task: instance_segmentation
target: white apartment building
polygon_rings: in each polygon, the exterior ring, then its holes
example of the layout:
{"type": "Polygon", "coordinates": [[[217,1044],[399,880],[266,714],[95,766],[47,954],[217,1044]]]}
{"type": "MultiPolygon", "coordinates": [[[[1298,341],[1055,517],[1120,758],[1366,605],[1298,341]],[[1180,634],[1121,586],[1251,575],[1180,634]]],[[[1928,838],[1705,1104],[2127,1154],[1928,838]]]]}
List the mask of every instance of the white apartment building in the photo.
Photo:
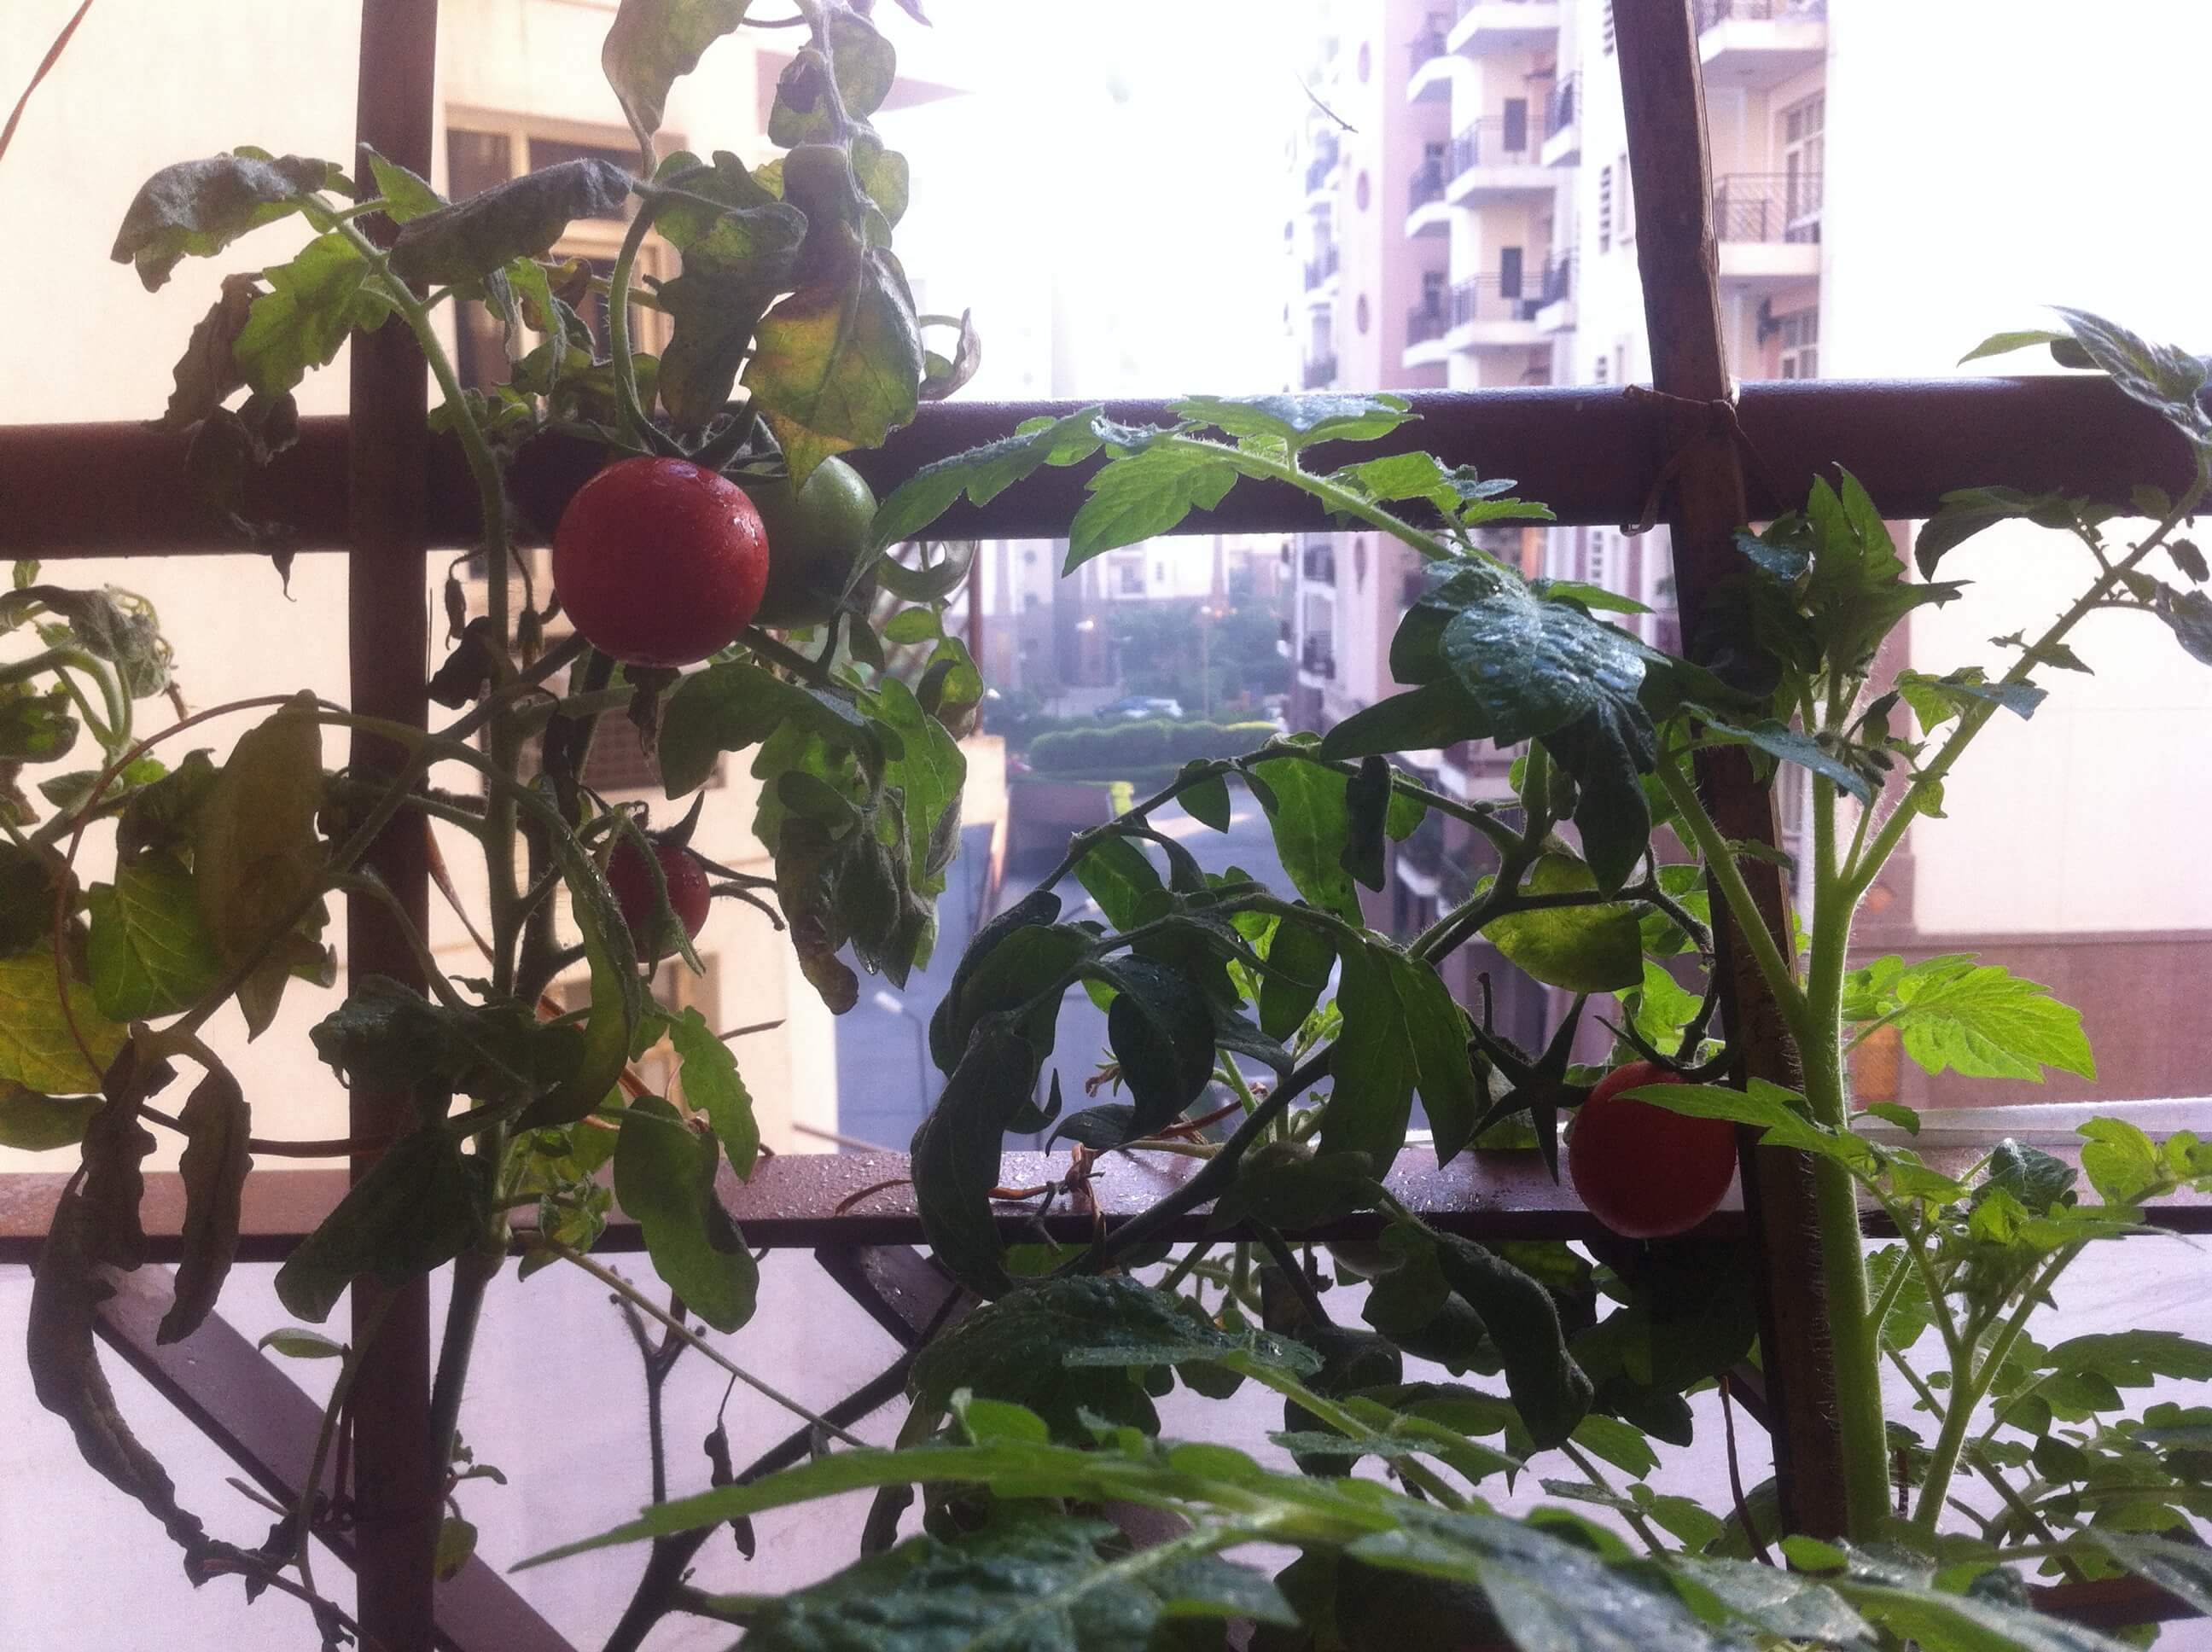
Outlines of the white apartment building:
{"type": "MultiPolygon", "coordinates": [[[[1710,130],[1724,341],[1738,379],[1937,377],[1960,371],[2048,371],[2026,355],[1958,369],[1957,357],[1995,330],[2039,324],[2041,304],[2076,303],[2201,349],[2208,330],[2197,275],[2212,236],[2172,196],[2166,167],[2200,146],[2187,116],[2134,90],[2146,54],[2192,62],[2212,43],[2212,20],[2144,0],[2118,0],[2094,24],[2047,0],[2002,9],[1884,0],[1693,0],[1710,130]]],[[[1361,142],[1401,172],[1375,178],[1337,158],[1348,144],[1316,118],[1298,141],[1291,241],[1311,327],[1300,378],[1310,388],[1649,383],[1635,221],[1610,0],[1457,0],[1456,5],[1340,0],[1338,43],[1319,89],[1365,85],[1348,62],[1401,82],[1364,103],[1361,142]],[[1370,301],[1401,295],[1408,305],[1401,352],[1368,377],[1341,364],[1370,301]],[[1392,253],[1352,245],[1352,235],[1397,243],[1396,295],[1351,276],[1392,253]]],[[[2101,1069],[2095,1085],[2052,1083],[2049,1097],[2185,1095],[2195,1082],[2170,1033],[2212,963],[2212,892],[2189,836],[2212,743],[2212,678],[2142,616],[2096,616],[2081,647],[2098,673],[2066,678],[2030,726],[2004,720],[1948,787],[1948,820],[1918,829],[1877,894],[1867,934],[1875,951],[1981,952],[2083,1006],[2101,1069]]],[[[1392,692],[1385,648],[1406,600],[1402,551],[1369,544],[1379,577],[1346,580],[1349,537],[1316,537],[1295,564],[1299,714],[1322,726],[1392,692]]],[[[1966,601],[1914,615],[1908,648],[1917,666],[2008,664],[1988,639],[2048,616],[2079,587],[2078,549],[2022,528],[1986,534],[1946,573],[1978,582],[1966,601]]],[[[1677,646],[1666,535],[1589,527],[1518,535],[1524,568],[1603,584],[1650,604],[1645,635],[1677,646]]],[[[1379,917],[1415,922],[1470,869],[1463,845],[1442,835],[1409,853],[1379,917]]],[[[1407,757],[1470,796],[1502,792],[1498,754],[1461,748],[1407,757]]],[[[1901,1082],[1905,1099],[1997,1099],[1993,1085],[1862,1072],[1863,1090],[1901,1082]]],[[[1779,787],[1785,835],[1800,821],[1801,783],[1779,787]]]]}

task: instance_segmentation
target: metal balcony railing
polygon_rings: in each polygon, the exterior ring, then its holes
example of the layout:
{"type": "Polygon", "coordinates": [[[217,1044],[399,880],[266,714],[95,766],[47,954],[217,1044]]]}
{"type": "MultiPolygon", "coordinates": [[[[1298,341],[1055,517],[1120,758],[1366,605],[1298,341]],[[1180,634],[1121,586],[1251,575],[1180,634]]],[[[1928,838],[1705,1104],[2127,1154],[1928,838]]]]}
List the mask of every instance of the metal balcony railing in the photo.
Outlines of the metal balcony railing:
{"type": "Polygon", "coordinates": [[[1547,306],[1570,298],[1573,292],[1574,258],[1571,252],[1554,255],[1541,272],[1540,301],[1547,306]]]}
{"type": "Polygon", "coordinates": [[[1778,173],[1730,173],[1716,180],[1714,198],[1716,235],[1721,242],[1819,242],[1823,174],[1816,171],[1778,173]]]}
{"type": "Polygon", "coordinates": [[[1307,672],[1334,679],[1336,669],[1333,648],[1333,632],[1310,632],[1302,639],[1299,655],[1300,668],[1307,672]]]}
{"type": "Polygon", "coordinates": [[[1539,0],[1456,0],[1455,16],[1462,20],[1480,6],[1501,3],[1536,3],[1539,0]]]}
{"type": "Polygon", "coordinates": [[[1447,179],[1447,166],[1442,161],[1432,160],[1423,162],[1409,178],[1407,210],[1411,212],[1429,203],[1442,199],[1447,179]]]}
{"type": "Polygon", "coordinates": [[[1694,17],[1699,33],[1731,21],[1787,21],[1815,20],[1826,17],[1826,0],[1694,0],[1694,17]]]}
{"type": "Polygon", "coordinates": [[[1336,561],[1334,545],[1325,541],[1306,544],[1301,556],[1301,568],[1304,579],[1333,586],[1336,580],[1336,561]]]}
{"type": "Polygon", "coordinates": [[[1302,377],[1303,387],[1308,390],[1320,389],[1332,385],[1336,379],[1338,369],[1338,358],[1333,354],[1310,358],[1305,362],[1302,377]]]}
{"type": "Polygon", "coordinates": [[[1340,263],[1340,249],[1334,243],[1321,249],[1304,266],[1304,285],[1306,291],[1310,292],[1322,285],[1338,272],[1340,263]]]}
{"type": "Polygon", "coordinates": [[[1441,297],[1437,302],[1419,304],[1408,309],[1407,319],[1407,342],[1408,346],[1443,337],[1451,325],[1448,298],[1441,297]]]}
{"type": "Polygon", "coordinates": [[[1458,327],[1478,322],[1531,320],[1545,301],[1540,287],[1521,278],[1508,286],[1498,274],[1488,274],[1455,283],[1450,293],[1450,326],[1458,327]]]}
{"type": "Polygon", "coordinates": [[[1445,30],[1432,24],[1414,38],[1409,47],[1409,75],[1417,74],[1430,62],[1449,55],[1448,38],[1445,30]]]}
{"type": "Polygon", "coordinates": [[[1580,73],[1577,71],[1570,74],[1555,84],[1547,101],[1545,137],[1554,137],[1575,125],[1579,118],[1580,73]]]}
{"type": "Polygon", "coordinates": [[[1539,142],[1530,122],[1524,117],[1513,120],[1491,117],[1471,123],[1453,137],[1449,151],[1449,176],[1455,177],[1477,166],[1529,165],[1537,163],[1539,142]]]}

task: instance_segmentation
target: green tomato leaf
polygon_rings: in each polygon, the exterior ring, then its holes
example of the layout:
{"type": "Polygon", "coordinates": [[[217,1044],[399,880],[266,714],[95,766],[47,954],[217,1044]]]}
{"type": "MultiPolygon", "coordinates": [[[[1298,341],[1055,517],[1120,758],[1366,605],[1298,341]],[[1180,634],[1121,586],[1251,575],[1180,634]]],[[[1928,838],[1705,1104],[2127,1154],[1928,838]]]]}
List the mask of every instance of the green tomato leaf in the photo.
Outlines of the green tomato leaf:
{"type": "Polygon", "coordinates": [[[120,1023],[182,1011],[218,981],[222,969],[190,873],[173,855],[156,853],[122,865],[112,884],[94,884],[88,893],[91,920],[88,956],[93,991],[103,1014],[120,1023]]]}
{"type": "Polygon", "coordinates": [[[9,1081],[0,1081],[0,1147],[40,1152],[81,1143],[92,1117],[106,1103],[98,1096],[51,1096],[39,1094],[9,1081]]]}
{"type": "Polygon", "coordinates": [[[2087,311],[2054,306],[2075,340],[2094,364],[2130,398],[2158,410],[2191,438],[2202,441],[2212,430],[2212,422],[2197,403],[2208,378],[2205,360],[2173,346],[2151,344],[2127,329],[2087,311]]]}
{"type": "Polygon", "coordinates": [[[686,675],[663,707],[659,751],[664,785],[672,799],[686,794],[707,781],[720,756],[759,744],[788,724],[841,749],[861,752],[873,767],[880,767],[884,758],[879,741],[851,703],[836,695],[808,690],[746,660],[725,661],[686,675]]]}
{"type": "Polygon", "coordinates": [[[158,172],[143,185],[127,211],[111,253],[113,262],[133,264],[147,291],[158,290],[185,256],[213,257],[246,232],[298,211],[314,193],[333,185],[340,172],[333,163],[298,155],[270,157],[238,153],[177,163],[158,172]]]}
{"type": "MultiPolygon", "coordinates": [[[[826,9],[827,40],[837,95],[848,118],[863,119],[881,106],[896,77],[896,52],[866,17],[842,4],[826,9]]],[[[828,88],[823,82],[817,58],[810,53],[794,58],[780,76],[767,126],[770,142],[787,149],[826,137],[834,131],[828,88]]]]}
{"type": "MultiPolygon", "coordinates": [[[[1642,943],[1638,922],[1631,908],[1607,902],[1601,905],[1569,906],[1514,914],[1495,920],[1481,932],[1515,966],[1542,983],[1576,993],[1617,992],[1642,984],[1642,943]]],[[[1547,853],[1534,862],[1522,888],[1529,895],[1547,895],[1597,890],[1597,883],[1589,866],[1571,856],[1547,853]]]]}
{"type": "Polygon", "coordinates": [[[393,271],[417,287],[462,283],[483,278],[517,258],[535,258],[549,252],[574,220],[611,216],[619,212],[629,197],[631,179],[621,168],[595,157],[557,162],[410,220],[403,226],[390,253],[393,271]]]}
{"type": "Polygon", "coordinates": [[[2153,611],[2170,628],[2185,652],[2199,663],[2212,666],[2212,597],[2202,589],[2178,592],[2161,584],[2152,600],[2153,611]]]}
{"type": "Polygon", "coordinates": [[[264,1334],[256,1343],[257,1350],[270,1350],[288,1358],[343,1358],[349,1351],[346,1345],[301,1327],[281,1327],[264,1334]]]}
{"type": "Polygon", "coordinates": [[[1260,1023],[1262,1032],[1270,1038],[1287,1041],[1303,1026],[1325,988],[1336,963],[1336,947],[1330,934],[1314,923],[1285,917],[1276,925],[1265,951],[1270,969],[1261,984],[1260,1023]]]}
{"type": "Polygon", "coordinates": [[[1952,601],[1963,587],[1953,582],[1909,583],[1881,516],[1854,476],[1840,471],[1840,488],[1832,488],[1823,477],[1814,480],[1805,515],[1813,534],[1813,568],[1804,592],[1804,605],[1826,658],[1837,667],[1852,672],[1866,669],[1887,635],[1915,607],[1952,601]]]}
{"type": "Polygon", "coordinates": [[[1569,604],[1542,600],[1517,580],[1498,579],[1451,615],[1441,641],[1442,657],[1487,725],[1491,739],[1504,744],[1536,738],[1580,719],[1601,704],[1632,705],[1644,679],[1644,659],[1635,641],[1569,604]]]}
{"type": "Polygon", "coordinates": [[[720,1332],[736,1332],[751,1317],[756,1303],[758,1271],[739,1231],[715,1196],[714,1181],[720,1155],[714,1136],[699,1134],[682,1121],[672,1104],[659,1097],[645,1095],[626,1107],[614,1158],[615,1193],[623,1210],[637,1220],[656,1272],[696,1315],[720,1332]]]}
{"type": "Polygon", "coordinates": [[[1091,975],[1116,989],[1107,1015],[1109,1042],[1133,1101],[1132,1137],[1149,1135],[1174,1121],[1204,1092],[1212,1078],[1214,1060],[1214,1026],[1204,991],[1182,973],[1144,957],[1123,956],[1088,965],[1091,975]]]}
{"type": "Polygon", "coordinates": [[[2095,1065],[2081,1027],[2080,1012],[2052,997],[2046,987],[2012,975],[2000,965],[1978,965],[1971,954],[1941,955],[1899,969],[1895,959],[1882,959],[1852,975],[1850,992],[1856,1021],[1887,1018],[1899,1028],[1905,1054],[1930,1074],[1953,1069],[1970,1077],[2019,1078],[2040,1083],[2046,1066],[2094,1078],[2095,1065]]]}
{"type": "Polygon", "coordinates": [[[1577,782],[1574,817],[1585,861],[1600,889],[1610,892],[1622,886],[1649,849],[1652,825],[1649,795],[1641,777],[1654,771],[1657,760],[1657,737],[1644,708],[1634,701],[1606,700],[1577,720],[1545,734],[1542,743],[1558,767],[1577,782]]]}
{"type": "Polygon", "coordinates": [[[1086,484],[1089,495],[1070,524],[1064,575],[1107,551],[1172,531],[1194,508],[1211,510],[1233,487],[1238,473],[1219,449],[1153,446],[1114,459],[1094,475],[1086,484]]]}
{"type": "Polygon", "coordinates": [[[191,1093],[179,1115],[187,1139],[178,1167],[185,1197],[181,1260],[175,1274],[173,1302],[157,1327],[156,1343],[167,1345],[190,1336],[210,1315],[238,1247],[243,1182],[251,1166],[247,1148],[252,1114],[235,1079],[225,1069],[210,1070],[191,1093]]]}
{"type": "Polygon", "coordinates": [[[1486,1247],[1453,1235],[1437,1234],[1437,1260],[1448,1284],[1480,1317],[1504,1359],[1508,1389],[1536,1447],[1551,1448],[1572,1436],[1587,1417],[1593,1394],[1592,1383],[1569,1354],[1552,1293],[1541,1284],[1486,1247]]]}
{"type": "Polygon", "coordinates": [[[1357,881],[1378,892],[1385,884],[1384,835],[1385,822],[1393,793],[1389,766],[1380,755],[1364,757],[1358,772],[1347,779],[1346,788],[1346,837],[1340,858],[1340,866],[1357,881]]]}
{"type": "Polygon", "coordinates": [[[67,756],[79,737],[81,724],[71,710],[72,702],[66,689],[58,688],[43,694],[27,693],[12,685],[0,695],[0,762],[40,764],[57,761],[67,756]]]}
{"type": "Polygon", "coordinates": [[[484,1189],[477,1165],[460,1154],[453,1139],[434,1124],[404,1138],[389,1147],[324,1221],[293,1250],[276,1275],[276,1292],[289,1313],[312,1322],[324,1321],[353,1278],[366,1272],[394,1287],[451,1260],[483,1235],[484,1189]]]}
{"type": "Polygon", "coordinates": [[[73,978],[65,984],[67,1011],[51,951],[41,949],[0,959],[0,1087],[11,1084],[49,1096],[100,1090],[103,1076],[127,1041],[126,1029],[101,1013],[91,988],[73,978]]]}
{"type": "Polygon", "coordinates": [[[2075,508],[2059,493],[2033,495],[2007,486],[1953,490],[1942,495],[1938,512],[1923,525],[1915,544],[1915,560],[1923,578],[1931,578],[1942,558],[1966,539],[2002,521],[2025,518],[2045,527],[2067,528],[2075,519],[2075,508]]]}
{"type": "Polygon", "coordinates": [[[740,1076],[734,1054],[696,1008],[687,1006],[682,1016],[667,1021],[667,1035],[681,1062],[680,1080],[685,1104],[704,1114],[739,1179],[748,1179],[759,1152],[760,1139],[752,1099],[740,1076]]]}
{"type": "Polygon", "coordinates": [[[1003,1134],[1030,1107],[1040,1059],[1010,1014],[994,1013],[977,1019],[969,1042],[931,1114],[920,1125],[911,1144],[911,1171],[921,1225],[935,1260],[970,1290],[988,1297],[998,1296],[1011,1285],[988,1193],[998,1181],[1003,1134]]]}
{"type": "Polygon", "coordinates": [[[1376,701],[1334,725],[1323,737],[1319,750],[1325,758],[1341,759],[1442,748],[1460,741],[1487,738],[1491,727],[1472,696],[1454,680],[1443,678],[1376,701]]]}
{"type": "Polygon", "coordinates": [[[390,315],[390,301],[368,284],[374,272],[366,259],[343,234],[334,231],[313,240],[292,260],[264,271],[272,290],[257,298],[233,349],[246,382],[257,394],[276,398],[298,386],[309,370],[328,364],[354,331],[374,331],[390,315]]]}
{"type": "Polygon", "coordinates": [[[1259,797],[1271,827],[1279,859],[1298,894],[1312,905],[1354,924],[1364,923],[1351,876],[1344,870],[1343,857],[1350,833],[1346,775],[1295,756],[1271,759],[1254,765],[1250,773],[1263,784],[1259,797]]]}
{"type": "Polygon", "coordinates": [[[916,537],[963,495],[979,507],[1044,465],[1067,465],[1091,456],[1102,444],[1103,407],[1091,406],[1058,419],[1044,418],[1026,422],[1014,434],[921,467],[883,501],[877,513],[872,538],[878,549],[916,537]]]}
{"type": "Polygon", "coordinates": [[[1321,1123],[1320,1147],[1326,1153],[1352,1152],[1364,1155],[1375,1175],[1386,1175],[1405,1139],[1414,1089],[1420,1074],[1419,1059],[1409,1037],[1405,1005],[1400,997],[1396,949],[1379,941],[1363,945],[1341,943],[1336,1002],[1342,1016],[1342,1031],[1333,1047],[1330,1096],[1321,1123]]]}
{"type": "Polygon", "coordinates": [[[923,1534],[769,1604],[752,1619],[745,1638],[761,1652],[808,1652],[829,1645],[865,1645],[891,1652],[921,1652],[924,1648],[1016,1643],[1005,1638],[1010,1630],[1033,1652],[1138,1652],[1185,1625],[1212,1624],[1212,1640],[1220,1639],[1219,1624],[1232,1618],[1295,1626],[1297,1616],[1266,1576],[1173,1542],[1109,1563],[1100,1546],[1117,1535],[1108,1522],[1047,1513],[945,1540],[923,1534]]]}
{"type": "MultiPolygon", "coordinates": [[[[325,849],[315,829],[322,794],[320,731],[305,695],[241,737],[192,820],[193,880],[204,920],[226,970],[251,959],[274,938],[275,927],[320,884],[325,849]]],[[[295,954],[278,946],[240,991],[250,1035],[258,1035],[272,1018],[295,954]]]]}
{"type": "MultiPolygon", "coordinates": [[[[1383,436],[1414,417],[1405,398],[1394,395],[1279,395],[1243,398],[1192,396],[1172,404],[1172,410],[1181,416],[1214,427],[1231,438],[1276,445],[1288,454],[1318,442],[1331,440],[1370,440],[1383,436]]],[[[1402,465],[1429,459],[1426,454],[1410,454],[1374,462],[1379,465],[1402,465]]],[[[1410,495],[1383,495],[1387,497],[1405,497],[1410,495]]]]}
{"type": "Polygon", "coordinates": [[[695,70],[707,48],[742,23],[751,0],[623,0],[601,48],[601,66],[643,150],[662,124],[666,97],[674,82],[695,70]]]}

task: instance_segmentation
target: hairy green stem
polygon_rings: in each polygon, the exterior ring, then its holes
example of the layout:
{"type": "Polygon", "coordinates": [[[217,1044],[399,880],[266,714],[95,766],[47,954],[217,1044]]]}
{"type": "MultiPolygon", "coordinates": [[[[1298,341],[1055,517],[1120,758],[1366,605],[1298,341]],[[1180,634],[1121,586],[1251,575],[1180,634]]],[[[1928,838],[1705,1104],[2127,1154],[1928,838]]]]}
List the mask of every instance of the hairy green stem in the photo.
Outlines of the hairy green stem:
{"type": "Polygon", "coordinates": [[[1662,754],[1655,772],[1677,812],[1677,820],[1688,829],[1709,872],[1719,888],[1752,956],[1787,1025],[1801,1044],[1806,1020],[1806,1000],[1790,966],[1769,933],[1734,855],[1696,793],[1694,785],[1679,768],[1673,754],[1662,754]]]}

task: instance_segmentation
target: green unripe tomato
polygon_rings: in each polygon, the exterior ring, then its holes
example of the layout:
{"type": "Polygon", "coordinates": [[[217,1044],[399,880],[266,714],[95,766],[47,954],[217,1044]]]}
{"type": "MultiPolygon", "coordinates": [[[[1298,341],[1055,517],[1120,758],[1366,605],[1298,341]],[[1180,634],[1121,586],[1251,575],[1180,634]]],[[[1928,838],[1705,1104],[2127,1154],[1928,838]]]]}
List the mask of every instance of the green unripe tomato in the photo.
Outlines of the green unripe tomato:
{"type": "MultiPolygon", "coordinates": [[[[746,480],[740,483],[760,516],[769,547],[768,583],[752,623],[774,629],[795,629],[827,623],[837,610],[839,598],[856,565],[868,556],[877,501],[868,485],[849,465],[835,458],[822,461],[795,495],[788,480],[746,480]]],[[[875,581],[871,574],[855,592],[855,600],[864,606],[874,595],[875,581]]]]}

